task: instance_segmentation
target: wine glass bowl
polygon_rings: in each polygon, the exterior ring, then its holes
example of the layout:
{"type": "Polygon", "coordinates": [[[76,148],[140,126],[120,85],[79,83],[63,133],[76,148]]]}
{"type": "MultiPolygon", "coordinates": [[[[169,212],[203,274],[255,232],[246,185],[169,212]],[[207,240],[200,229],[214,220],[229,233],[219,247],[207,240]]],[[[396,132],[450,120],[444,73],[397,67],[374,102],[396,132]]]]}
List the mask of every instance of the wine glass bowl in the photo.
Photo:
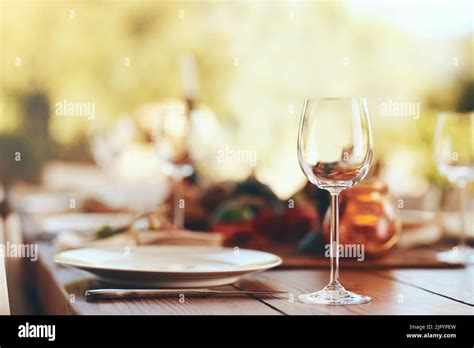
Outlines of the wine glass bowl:
{"type": "Polygon", "coordinates": [[[114,125],[110,126],[111,125],[104,126],[100,129],[96,129],[91,132],[91,137],[90,148],[95,162],[104,170],[109,168],[110,166],[132,143],[136,133],[134,122],[129,116],[123,116],[118,119],[114,125]]]}
{"type": "Polygon", "coordinates": [[[166,112],[158,118],[154,135],[155,148],[164,173],[171,177],[177,178],[190,176],[193,170],[189,156],[188,146],[189,118],[182,110],[172,110],[166,112]]]}
{"type": "Polygon", "coordinates": [[[320,188],[333,192],[339,192],[344,189],[349,188],[361,181],[367,174],[373,157],[372,144],[372,139],[370,135],[370,122],[368,117],[361,117],[361,115],[368,115],[367,102],[363,99],[350,98],[352,99],[325,98],[320,100],[306,99],[303,108],[303,116],[300,122],[298,145],[298,155],[299,163],[308,180],[320,188]]]}
{"type": "Polygon", "coordinates": [[[345,289],[339,282],[339,216],[338,201],[340,192],[353,186],[359,182],[367,175],[373,156],[373,147],[369,115],[366,100],[354,98],[324,98],[320,99],[305,99],[299,129],[297,146],[299,163],[303,172],[310,182],[322,189],[329,191],[331,198],[330,244],[330,280],[328,285],[320,291],[301,295],[297,298],[302,302],[307,303],[335,305],[362,304],[371,301],[370,297],[353,293],[345,289]]]}
{"type": "Polygon", "coordinates": [[[444,176],[452,183],[457,184],[474,180],[474,113],[462,114],[444,112],[438,115],[434,139],[434,151],[436,166],[440,173],[444,176]]]}

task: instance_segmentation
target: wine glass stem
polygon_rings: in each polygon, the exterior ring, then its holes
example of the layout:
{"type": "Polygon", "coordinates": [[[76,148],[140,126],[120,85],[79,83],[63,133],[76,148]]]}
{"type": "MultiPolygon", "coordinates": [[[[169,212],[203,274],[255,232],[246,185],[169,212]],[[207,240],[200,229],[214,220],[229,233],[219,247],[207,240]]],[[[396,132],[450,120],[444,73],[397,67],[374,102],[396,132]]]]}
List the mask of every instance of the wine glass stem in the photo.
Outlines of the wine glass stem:
{"type": "Polygon", "coordinates": [[[174,227],[180,228],[184,227],[185,208],[185,204],[184,200],[182,196],[183,180],[182,176],[178,175],[173,177],[174,195],[174,200],[173,223],[174,227]]]}
{"type": "Polygon", "coordinates": [[[331,212],[330,235],[330,283],[338,283],[339,279],[339,193],[331,193],[331,212]]]}
{"type": "Polygon", "coordinates": [[[460,205],[461,221],[460,240],[459,244],[462,248],[463,247],[467,246],[466,236],[467,232],[466,230],[468,225],[467,222],[467,209],[468,189],[467,184],[465,181],[461,181],[458,185],[459,192],[460,198],[460,205]]]}

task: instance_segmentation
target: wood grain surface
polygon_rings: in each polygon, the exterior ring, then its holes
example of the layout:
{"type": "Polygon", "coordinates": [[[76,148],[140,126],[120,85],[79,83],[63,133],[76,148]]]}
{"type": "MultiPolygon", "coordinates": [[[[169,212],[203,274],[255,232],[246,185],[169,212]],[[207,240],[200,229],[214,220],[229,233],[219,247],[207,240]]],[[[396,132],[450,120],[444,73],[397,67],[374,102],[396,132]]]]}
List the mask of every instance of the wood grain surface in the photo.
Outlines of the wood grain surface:
{"type": "Polygon", "coordinates": [[[298,302],[296,297],[300,294],[319,290],[327,284],[329,275],[326,270],[312,269],[279,269],[244,276],[236,284],[219,289],[242,289],[259,290],[264,289],[285,290],[290,292],[289,297],[271,298],[258,298],[250,296],[234,297],[194,298],[188,297],[183,300],[178,297],[172,298],[94,301],[86,301],[84,294],[87,289],[108,287],[99,283],[94,277],[86,272],[68,268],[55,264],[52,260],[55,251],[49,244],[40,242],[40,261],[36,263],[33,271],[36,275],[37,290],[44,312],[48,314],[66,314],[111,315],[118,314],[169,315],[234,315],[238,314],[253,315],[338,315],[365,314],[374,315],[397,314],[407,315],[420,314],[449,314],[470,315],[474,314],[472,303],[472,289],[467,286],[472,280],[473,268],[431,270],[433,269],[397,270],[365,270],[341,269],[341,282],[347,289],[372,296],[372,302],[364,305],[338,306],[311,305],[298,302]]]}

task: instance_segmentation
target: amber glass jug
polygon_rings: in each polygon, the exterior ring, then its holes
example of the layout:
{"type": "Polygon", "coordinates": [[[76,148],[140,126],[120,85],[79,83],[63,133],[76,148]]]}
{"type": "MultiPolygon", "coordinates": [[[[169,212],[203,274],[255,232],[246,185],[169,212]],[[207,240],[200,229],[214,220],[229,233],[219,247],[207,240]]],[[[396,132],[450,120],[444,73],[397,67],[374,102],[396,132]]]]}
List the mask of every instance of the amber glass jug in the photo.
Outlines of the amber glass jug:
{"type": "MultiPolygon", "coordinates": [[[[397,244],[401,231],[401,223],[399,211],[394,198],[388,192],[388,187],[384,184],[378,181],[370,181],[361,183],[353,188],[343,191],[340,196],[340,204],[339,208],[340,220],[340,244],[364,244],[365,257],[378,257],[383,255],[397,244]]],[[[329,227],[330,215],[328,210],[324,219],[323,228],[326,240],[329,244],[329,227]]]]}

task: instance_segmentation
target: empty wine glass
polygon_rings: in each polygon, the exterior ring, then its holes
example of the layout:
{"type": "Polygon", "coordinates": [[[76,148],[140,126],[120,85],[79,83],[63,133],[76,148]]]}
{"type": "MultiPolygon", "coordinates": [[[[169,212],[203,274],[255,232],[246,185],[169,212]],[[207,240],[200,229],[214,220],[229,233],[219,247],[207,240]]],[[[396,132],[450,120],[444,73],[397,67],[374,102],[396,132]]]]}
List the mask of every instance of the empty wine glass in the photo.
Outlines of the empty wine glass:
{"type": "Polygon", "coordinates": [[[449,251],[443,252],[438,254],[438,259],[449,262],[474,263],[474,257],[472,249],[468,245],[466,239],[466,230],[468,226],[467,217],[468,184],[474,180],[474,113],[449,113],[445,112],[438,115],[435,131],[434,140],[434,152],[436,165],[440,173],[459,188],[461,201],[460,208],[461,214],[460,219],[461,223],[460,240],[460,244],[449,251]]]}
{"type": "Polygon", "coordinates": [[[173,225],[178,228],[184,227],[184,204],[181,204],[182,194],[182,182],[184,178],[192,175],[193,171],[189,154],[189,143],[190,119],[185,109],[183,104],[166,106],[159,110],[154,135],[154,142],[156,150],[163,172],[171,178],[173,182],[174,202],[173,225]]]}
{"type": "Polygon", "coordinates": [[[136,133],[136,129],[133,119],[127,116],[122,116],[112,125],[106,125],[101,128],[92,131],[90,146],[95,162],[104,170],[109,168],[109,167],[126,149],[132,143],[136,133]]]}
{"type": "Polygon", "coordinates": [[[330,259],[330,282],[326,287],[319,291],[312,293],[300,295],[298,299],[302,302],[309,303],[339,305],[368,303],[371,297],[353,293],[345,289],[339,282],[339,225],[338,198],[340,192],[351,187],[361,181],[367,175],[373,156],[373,148],[369,115],[366,100],[354,98],[345,99],[339,98],[323,98],[321,99],[305,99],[299,129],[297,149],[300,167],[310,182],[322,189],[328,190],[331,196],[330,259]]]}

